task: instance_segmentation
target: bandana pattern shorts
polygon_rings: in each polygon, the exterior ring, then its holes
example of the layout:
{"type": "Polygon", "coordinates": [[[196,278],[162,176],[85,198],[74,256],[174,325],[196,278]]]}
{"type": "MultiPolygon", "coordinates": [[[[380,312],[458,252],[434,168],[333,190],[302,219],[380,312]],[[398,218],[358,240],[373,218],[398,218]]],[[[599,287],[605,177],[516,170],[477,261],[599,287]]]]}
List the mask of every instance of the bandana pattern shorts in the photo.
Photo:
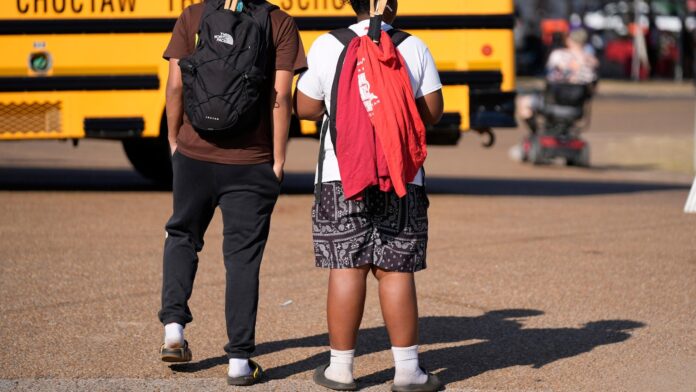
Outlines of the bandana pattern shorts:
{"type": "Polygon", "coordinates": [[[319,203],[315,202],[312,212],[314,249],[317,267],[336,269],[354,268],[366,265],[373,265],[384,270],[398,272],[415,272],[426,268],[426,253],[428,237],[428,199],[424,187],[408,184],[408,195],[400,199],[394,192],[382,192],[376,187],[365,190],[363,200],[345,200],[341,182],[330,182],[321,184],[319,203]]]}

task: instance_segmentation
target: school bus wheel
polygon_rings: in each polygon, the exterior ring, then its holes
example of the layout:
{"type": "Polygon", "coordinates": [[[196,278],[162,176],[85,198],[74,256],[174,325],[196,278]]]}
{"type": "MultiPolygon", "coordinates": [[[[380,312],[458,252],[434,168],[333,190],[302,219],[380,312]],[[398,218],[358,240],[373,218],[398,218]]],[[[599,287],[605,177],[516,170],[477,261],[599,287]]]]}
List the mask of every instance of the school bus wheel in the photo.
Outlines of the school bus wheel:
{"type": "Polygon", "coordinates": [[[483,146],[487,148],[491,148],[495,145],[496,141],[496,137],[494,133],[491,128],[484,128],[482,129],[474,129],[475,132],[484,137],[486,137],[486,139],[482,144],[483,146]]]}
{"type": "Polygon", "coordinates": [[[166,118],[163,116],[161,123],[159,136],[156,138],[135,138],[123,140],[123,148],[129,160],[137,172],[143,176],[159,184],[170,185],[172,181],[172,174],[171,157],[169,145],[167,137],[167,125],[166,118]]]}

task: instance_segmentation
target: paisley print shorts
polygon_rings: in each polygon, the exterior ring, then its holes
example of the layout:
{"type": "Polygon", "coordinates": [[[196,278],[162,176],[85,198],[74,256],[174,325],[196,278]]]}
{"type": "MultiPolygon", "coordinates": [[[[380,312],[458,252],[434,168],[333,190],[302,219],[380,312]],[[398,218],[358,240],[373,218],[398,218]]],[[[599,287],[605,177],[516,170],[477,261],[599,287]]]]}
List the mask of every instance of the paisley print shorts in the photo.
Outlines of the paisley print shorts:
{"type": "Polygon", "coordinates": [[[321,184],[319,203],[315,201],[312,212],[314,250],[317,267],[335,269],[355,268],[366,265],[373,265],[381,269],[398,272],[415,272],[426,268],[426,253],[428,238],[428,215],[429,200],[423,187],[409,184],[406,197],[400,198],[393,192],[383,193],[376,187],[366,190],[362,201],[345,200],[341,182],[329,182],[321,184]]]}

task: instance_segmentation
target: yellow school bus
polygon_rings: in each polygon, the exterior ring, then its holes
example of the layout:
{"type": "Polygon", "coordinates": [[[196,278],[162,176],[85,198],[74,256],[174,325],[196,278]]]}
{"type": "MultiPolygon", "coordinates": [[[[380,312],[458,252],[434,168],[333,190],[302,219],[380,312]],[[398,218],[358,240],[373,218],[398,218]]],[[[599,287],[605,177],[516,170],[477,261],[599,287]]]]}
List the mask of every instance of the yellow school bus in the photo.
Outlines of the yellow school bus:
{"type": "MultiPolygon", "coordinates": [[[[3,0],[0,4],[0,46],[3,50],[0,66],[0,140],[56,139],[77,141],[84,138],[96,138],[122,140],[126,154],[136,169],[146,177],[166,181],[171,175],[164,111],[167,64],[161,57],[176,19],[184,8],[201,0],[3,0]]],[[[430,143],[456,144],[462,132],[472,130],[490,134],[492,128],[515,127],[514,114],[515,80],[513,34],[514,17],[513,0],[438,0],[425,3],[414,0],[401,0],[395,26],[419,36],[428,44],[436,60],[444,87],[446,113],[441,124],[428,130],[430,143]]],[[[342,0],[272,0],[275,4],[295,17],[306,49],[323,32],[354,23],[351,6],[342,0]]],[[[316,124],[294,121],[291,131],[293,137],[317,135],[316,124]]]]}

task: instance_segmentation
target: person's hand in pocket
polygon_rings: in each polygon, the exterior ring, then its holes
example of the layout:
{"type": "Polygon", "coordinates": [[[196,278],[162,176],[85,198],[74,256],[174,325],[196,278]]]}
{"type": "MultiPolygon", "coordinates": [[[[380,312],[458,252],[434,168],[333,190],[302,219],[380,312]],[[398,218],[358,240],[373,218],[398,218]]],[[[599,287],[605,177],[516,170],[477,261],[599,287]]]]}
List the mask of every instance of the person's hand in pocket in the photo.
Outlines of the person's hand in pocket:
{"type": "Polygon", "coordinates": [[[275,163],[273,167],[273,171],[279,183],[283,181],[284,173],[284,166],[283,164],[275,163]]]}

